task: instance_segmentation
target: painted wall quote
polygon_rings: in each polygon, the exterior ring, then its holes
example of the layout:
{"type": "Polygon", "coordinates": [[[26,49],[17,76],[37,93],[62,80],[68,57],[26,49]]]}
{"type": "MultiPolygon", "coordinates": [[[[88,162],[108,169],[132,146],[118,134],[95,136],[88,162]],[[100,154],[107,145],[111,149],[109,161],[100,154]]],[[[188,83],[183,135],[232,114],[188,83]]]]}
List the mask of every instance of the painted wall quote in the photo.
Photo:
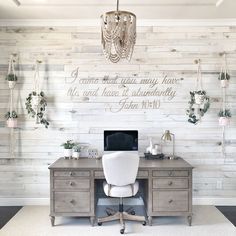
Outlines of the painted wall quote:
{"type": "Polygon", "coordinates": [[[67,89],[67,96],[73,101],[79,101],[88,102],[94,99],[105,98],[104,103],[108,105],[108,110],[115,113],[127,110],[152,109],[159,109],[161,105],[161,102],[174,100],[177,94],[177,90],[179,86],[184,79],[182,78],[177,78],[164,74],[162,76],[154,77],[140,77],[136,76],[128,77],[111,76],[105,75],[99,78],[92,77],[82,78],[79,77],[79,68],[77,68],[71,72],[71,77],[65,79],[65,84],[70,86],[67,89]]]}

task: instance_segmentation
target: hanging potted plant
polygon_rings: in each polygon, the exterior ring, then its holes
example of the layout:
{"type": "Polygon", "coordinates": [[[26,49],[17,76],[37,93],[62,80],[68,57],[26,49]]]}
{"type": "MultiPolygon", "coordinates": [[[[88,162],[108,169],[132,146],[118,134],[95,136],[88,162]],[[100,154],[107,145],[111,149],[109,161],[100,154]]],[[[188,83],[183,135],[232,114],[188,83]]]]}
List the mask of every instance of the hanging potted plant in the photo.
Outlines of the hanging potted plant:
{"type": "Polygon", "coordinates": [[[14,89],[15,85],[16,85],[17,77],[15,74],[11,73],[6,76],[6,80],[8,81],[8,85],[10,89],[14,89]]]}
{"type": "Polygon", "coordinates": [[[44,125],[46,129],[47,127],[48,129],[49,123],[45,117],[45,114],[47,103],[44,93],[41,91],[40,93],[36,93],[34,90],[32,93],[30,93],[26,99],[26,104],[25,102],[27,112],[32,118],[36,118],[38,122],[39,123],[44,125]],[[36,97],[37,97],[37,106],[35,100],[33,103],[33,98],[36,97]]]}
{"type": "Polygon", "coordinates": [[[64,147],[64,156],[65,158],[69,158],[72,157],[72,150],[75,144],[71,141],[73,140],[68,140],[64,143],[60,145],[64,147]]]}
{"type": "Polygon", "coordinates": [[[15,71],[15,59],[17,55],[16,54],[12,54],[10,57],[8,69],[8,73],[5,79],[6,79],[7,82],[8,80],[8,85],[10,89],[14,89],[15,85],[16,85],[17,77],[15,71]]]}
{"type": "Polygon", "coordinates": [[[199,91],[193,91],[194,95],[195,104],[199,105],[203,104],[204,100],[206,96],[206,91],[202,90],[197,90],[199,91]]]}
{"type": "Polygon", "coordinates": [[[186,112],[188,116],[188,122],[189,122],[196,125],[197,124],[201,121],[201,119],[208,110],[210,106],[210,100],[208,96],[206,96],[206,92],[204,96],[203,102],[201,105],[196,103],[195,94],[196,91],[190,91],[190,101],[188,102],[189,106],[189,107],[186,111],[186,112]]]}
{"type": "Polygon", "coordinates": [[[35,91],[33,92],[32,93],[32,105],[33,107],[37,107],[38,106],[41,99],[41,95],[36,93],[35,91]]]}
{"type": "Polygon", "coordinates": [[[14,111],[10,112],[10,111],[6,113],[5,117],[7,120],[7,127],[12,128],[18,127],[17,126],[17,120],[18,116],[16,112],[14,111]]]}
{"type": "Polygon", "coordinates": [[[222,89],[223,88],[224,88],[228,87],[230,78],[230,76],[226,71],[225,73],[221,71],[218,78],[220,81],[222,89]]]}
{"type": "Polygon", "coordinates": [[[222,126],[226,126],[230,124],[231,113],[229,109],[225,109],[227,110],[220,110],[218,114],[219,118],[219,125],[222,126]]]}
{"type": "Polygon", "coordinates": [[[80,155],[81,147],[78,143],[75,143],[73,147],[73,151],[72,156],[74,159],[79,159],[80,155]]]}

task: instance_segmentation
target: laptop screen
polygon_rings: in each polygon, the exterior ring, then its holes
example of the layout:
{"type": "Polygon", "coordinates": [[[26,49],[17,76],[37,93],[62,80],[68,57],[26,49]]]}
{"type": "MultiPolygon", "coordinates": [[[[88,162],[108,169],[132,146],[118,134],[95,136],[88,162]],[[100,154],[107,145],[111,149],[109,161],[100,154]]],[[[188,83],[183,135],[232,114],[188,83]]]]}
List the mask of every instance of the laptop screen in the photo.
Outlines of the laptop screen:
{"type": "Polygon", "coordinates": [[[105,130],[104,133],[104,151],[138,151],[138,131],[136,130],[105,130]]]}

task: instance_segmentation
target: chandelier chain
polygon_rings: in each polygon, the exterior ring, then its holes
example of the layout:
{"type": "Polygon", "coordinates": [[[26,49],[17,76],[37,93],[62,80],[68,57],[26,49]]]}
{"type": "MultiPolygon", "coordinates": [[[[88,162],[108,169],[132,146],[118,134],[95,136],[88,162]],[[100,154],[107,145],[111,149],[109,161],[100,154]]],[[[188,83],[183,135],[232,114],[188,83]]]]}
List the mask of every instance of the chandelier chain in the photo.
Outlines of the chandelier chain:
{"type": "Polygon", "coordinates": [[[119,10],[119,0],[117,0],[117,13],[119,10]]]}

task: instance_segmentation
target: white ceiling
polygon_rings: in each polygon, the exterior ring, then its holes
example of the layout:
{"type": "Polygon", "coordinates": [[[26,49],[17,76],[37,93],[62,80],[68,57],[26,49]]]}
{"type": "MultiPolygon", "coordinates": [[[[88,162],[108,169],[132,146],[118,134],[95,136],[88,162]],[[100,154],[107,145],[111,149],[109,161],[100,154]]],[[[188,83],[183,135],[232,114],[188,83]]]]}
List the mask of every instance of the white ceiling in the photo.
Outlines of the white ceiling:
{"type": "MultiPolygon", "coordinates": [[[[98,18],[104,12],[112,10],[116,8],[116,0],[0,0],[0,19],[89,19],[98,18]],[[19,3],[17,7],[17,3],[19,3]]],[[[137,15],[138,19],[213,19],[236,18],[236,0],[224,0],[220,6],[216,8],[216,3],[220,0],[120,0],[120,9],[131,11],[137,15]]]]}

